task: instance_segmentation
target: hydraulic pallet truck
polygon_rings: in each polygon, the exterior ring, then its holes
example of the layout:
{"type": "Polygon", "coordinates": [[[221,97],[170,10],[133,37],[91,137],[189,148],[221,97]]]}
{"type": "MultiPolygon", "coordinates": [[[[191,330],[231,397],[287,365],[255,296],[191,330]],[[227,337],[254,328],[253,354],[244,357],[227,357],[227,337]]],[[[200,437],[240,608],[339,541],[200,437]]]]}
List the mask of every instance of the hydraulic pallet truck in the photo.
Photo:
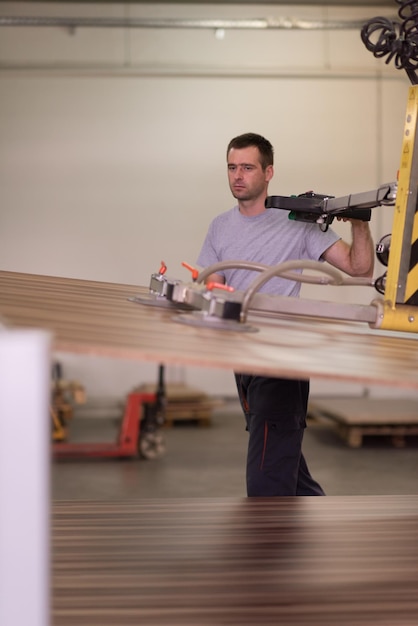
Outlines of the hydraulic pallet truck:
{"type": "Polygon", "coordinates": [[[164,381],[164,367],[160,364],[159,369],[158,385],[155,393],[133,392],[128,395],[123,416],[119,430],[117,441],[106,443],[72,443],[64,441],[54,442],[52,448],[54,458],[131,458],[139,456],[148,459],[153,459],[162,455],[165,451],[164,439],[159,429],[164,424],[166,400],[164,381]]]}

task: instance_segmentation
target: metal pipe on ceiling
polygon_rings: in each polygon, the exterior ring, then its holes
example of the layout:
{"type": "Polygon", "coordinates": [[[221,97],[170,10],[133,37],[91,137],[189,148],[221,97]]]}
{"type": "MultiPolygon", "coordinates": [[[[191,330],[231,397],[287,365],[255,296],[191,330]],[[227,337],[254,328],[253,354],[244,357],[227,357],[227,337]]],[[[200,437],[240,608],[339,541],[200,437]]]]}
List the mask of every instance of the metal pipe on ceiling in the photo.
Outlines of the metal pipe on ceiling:
{"type": "Polygon", "coordinates": [[[20,17],[0,16],[0,27],[56,27],[67,28],[71,30],[78,28],[140,28],[171,29],[254,30],[361,30],[365,21],[353,20],[344,21],[340,20],[314,20],[286,17],[271,18],[273,17],[246,19],[198,19],[158,18],[107,18],[47,17],[20,17]]]}

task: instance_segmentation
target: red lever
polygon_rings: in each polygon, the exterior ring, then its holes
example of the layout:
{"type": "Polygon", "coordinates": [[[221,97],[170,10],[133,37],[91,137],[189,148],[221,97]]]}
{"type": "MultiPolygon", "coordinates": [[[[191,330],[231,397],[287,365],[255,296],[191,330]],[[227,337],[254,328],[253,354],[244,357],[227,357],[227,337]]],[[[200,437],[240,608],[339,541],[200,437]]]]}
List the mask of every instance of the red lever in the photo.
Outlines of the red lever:
{"type": "Polygon", "coordinates": [[[214,289],[215,288],[221,289],[229,292],[233,292],[234,288],[231,286],[216,282],[210,282],[206,284],[206,289],[210,291],[214,289]]]}
{"type": "Polygon", "coordinates": [[[164,275],[167,269],[167,267],[164,261],[161,261],[161,265],[159,270],[159,274],[162,275],[164,275]]]}
{"type": "Polygon", "coordinates": [[[199,271],[188,264],[186,262],[182,262],[182,266],[191,271],[192,275],[192,280],[195,282],[199,274],[199,271]]]}

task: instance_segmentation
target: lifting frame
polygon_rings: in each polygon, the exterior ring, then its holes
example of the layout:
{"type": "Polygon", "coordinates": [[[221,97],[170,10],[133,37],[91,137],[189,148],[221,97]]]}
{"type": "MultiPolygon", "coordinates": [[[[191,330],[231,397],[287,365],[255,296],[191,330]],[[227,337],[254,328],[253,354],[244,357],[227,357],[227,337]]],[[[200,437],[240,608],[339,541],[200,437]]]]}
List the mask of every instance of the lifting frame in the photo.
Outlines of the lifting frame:
{"type": "MultiPolygon", "coordinates": [[[[266,296],[257,292],[261,285],[273,276],[278,275],[294,278],[293,270],[302,267],[302,262],[286,262],[275,268],[237,261],[228,261],[215,264],[199,273],[185,263],[182,264],[192,271],[193,282],[185,283],[176,279],[169,279],[165,276],[166,266],[162,263],[160,270],[151,276],[150,298],[136,297],[128,299],[143,304],[167,306],[188,311],[175,317],[175,321],[193,325],[212,326],[218,328],[248,331],[256,329],[243,323],[249,310],[266,314],[285,313],[295,315],[367,322],[371,328],[418,333],[418,139],[417,128],[418,106],[418,85],[413,85],[409,90],[395,205],[393,227],[387,273],[384,277],[384,298],[375,298],[369,306],[298,299],[279,296],[266,296]],[[222,284],[203,285],[205,279],[211,274],[229,267],[239,267],[261,272],[261,276],[255,280],[246,292],[227,292],[222,284]]],[[[336,214],[343,215],[343,206],[355,210],[392,203],[388,200],[392,193],[392,185],[386,185],[374,191],[340,198],[330,201],[327,196],[323,202],[338,207],[336,214]]],[[[277,197],[267,197],[266,208],[283,208],[288,210],[291,202],[306,206],[307,199],[277,197]]],[[[313,215],[312,221],[332,218],[331,212],[321,216],[313,215]]],[[[338,284],[332,268],[324,272],[332,276],[330,281],[338,284]]],[[[312,268],[318,270],[318,264],[311,262],[312,268]]]]}
{"type": "Polygon", "coordinates": [[[418,189],[418,144],[417,127],[418,105],[418,85],[412,85],[409,90],[399,173],[398,189],[395,207],[393,226],[383,306],[379,327],[383,329],[418,332],[418,189]]]}

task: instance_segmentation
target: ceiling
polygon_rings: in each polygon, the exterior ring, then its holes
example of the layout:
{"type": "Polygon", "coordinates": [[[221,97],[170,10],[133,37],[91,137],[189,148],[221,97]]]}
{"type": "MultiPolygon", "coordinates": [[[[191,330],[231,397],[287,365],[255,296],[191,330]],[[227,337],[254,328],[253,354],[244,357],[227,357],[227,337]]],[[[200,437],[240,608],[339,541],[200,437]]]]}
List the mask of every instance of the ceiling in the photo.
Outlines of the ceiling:
{"type": "MultiPolygon", "coordinates": [[[[269,5],[284,5],[329,6],[378,7],[389,7],[398,8],[397,0],[299,0],[261,0],[260,4],[269,5]]],[[[254,5],[258,4],[257,0],[162,0],[160,3],[158,0],[154,3],[163,4],[187,4],[191,5],[218,4],[242,5],[249,4],[254,5]]],[[[152,4],[154,0],[63,0],[66,4],[101,4],[105,3],[118,4],[152,4]]],[[[40,0],[13,0],[16,2],[23,2],[37,4],[40,0]]],[[[42,0],[42,4],[49,3],[62,3],[62,0],[42,0]]],[[[9,1],[7,0],[0,0],[0,3],[9,1]]]]}

